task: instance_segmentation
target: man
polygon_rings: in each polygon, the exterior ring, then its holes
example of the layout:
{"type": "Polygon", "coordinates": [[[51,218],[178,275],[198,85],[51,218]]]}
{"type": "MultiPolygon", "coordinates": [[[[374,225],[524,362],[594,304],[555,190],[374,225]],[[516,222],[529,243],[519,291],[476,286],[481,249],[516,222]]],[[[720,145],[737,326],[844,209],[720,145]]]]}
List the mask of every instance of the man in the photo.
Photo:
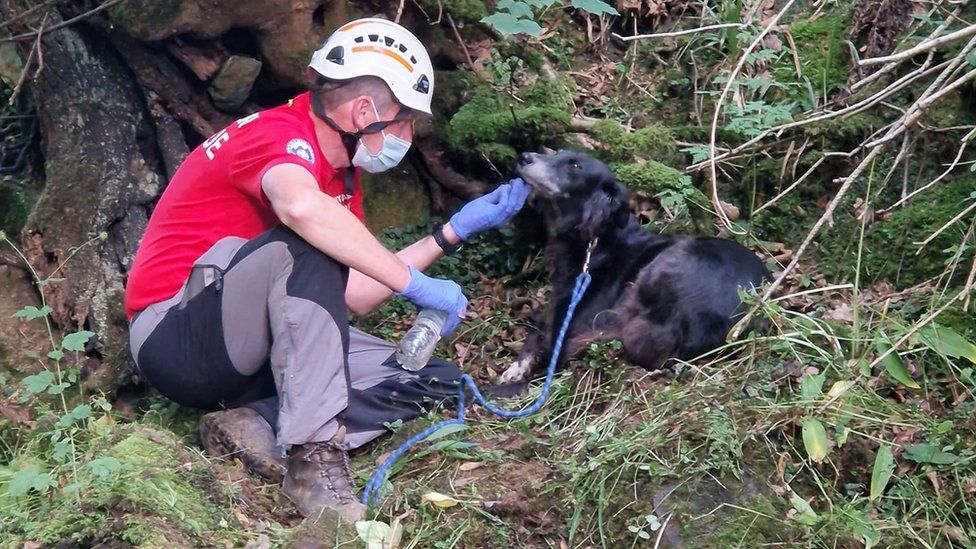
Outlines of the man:
{"type": "Polygon", "coordinates": [[[185,406],[215,411],[201,420],[201,436],[209,452],[240,455],[247,467],[273,481],[283,477],[283,491],[307,515],[318,515],[330,507],[351,523],[363,515],[348,467],[347,451],[385,433],[384,423],[414,418],[426,407],[456,394],[457,367],[435,359],[418,372],[404,371],[392,358],[393,345],[348,327],[347,309],[365,314],[396,292],[419,307],[449,312],[443,335],[458,327],[468,303],[457,283],[425,276],[421,270],[477,232],[504,225],[522,206],[529,190],[519,179],[469,203],[433,234],[393,255],[364,227],[359,168],[375,173],[397,165],[411,144],[413,119],[429,114],[434,82],[431,60],[418,39],[401,26],[381,19],[360,19],[338,29],[312,57],[309,67],[311,89],[285,105],[242,118],[204,142],[187,157],[157,204],[129,274],[126,297],[132,355],[144,379],[167,397],[185,406]]]}

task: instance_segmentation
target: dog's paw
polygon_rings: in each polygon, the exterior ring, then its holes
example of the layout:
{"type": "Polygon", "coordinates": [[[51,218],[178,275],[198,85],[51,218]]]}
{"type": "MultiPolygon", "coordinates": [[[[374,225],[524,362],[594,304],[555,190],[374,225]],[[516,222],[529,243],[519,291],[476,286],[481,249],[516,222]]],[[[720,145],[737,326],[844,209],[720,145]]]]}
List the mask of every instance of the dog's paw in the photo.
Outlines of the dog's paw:
{"type": "Polygon", "coordinates": [[[497,384],[504,385],[523,381],[529,373],[531,369],[533,361],[531,357],[525,357],[513,363],[499,376],[497,384]]]}

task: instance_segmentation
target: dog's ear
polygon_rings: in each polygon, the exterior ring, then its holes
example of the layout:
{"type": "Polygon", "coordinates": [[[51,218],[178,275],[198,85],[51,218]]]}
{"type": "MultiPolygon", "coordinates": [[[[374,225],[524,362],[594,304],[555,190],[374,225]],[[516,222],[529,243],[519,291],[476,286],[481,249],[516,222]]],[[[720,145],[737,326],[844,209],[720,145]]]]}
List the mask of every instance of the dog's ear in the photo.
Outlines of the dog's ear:
{"type": "Polygon", "coordinates": [[[579,229],[583,237],[588,240],[600,235],[603,231],[626,222],[627,215],[626,192],[624,188],[615,181],[609,180],[600,183],[598,188],[583,204],[579,229]]]}

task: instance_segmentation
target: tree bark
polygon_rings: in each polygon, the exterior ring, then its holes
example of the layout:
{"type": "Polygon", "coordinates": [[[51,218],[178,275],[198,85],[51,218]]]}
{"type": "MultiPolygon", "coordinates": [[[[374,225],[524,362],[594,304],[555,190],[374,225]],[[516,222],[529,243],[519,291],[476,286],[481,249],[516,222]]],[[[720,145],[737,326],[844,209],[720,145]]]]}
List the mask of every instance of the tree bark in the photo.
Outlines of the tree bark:
{"type": "MultiPolygon", "coordinates": [[[[131,75],[110,45],[94,36],[86,26],[76,25],[44,34],[40,42],[44,67],[30,88],[37,106],[45,160],[45,186],[30,215],[21,237],[29,259],[41,276],[63,279],[40,288],[53,308],[53,320],[66,329],[85,328],[98,334],[90,341],[82,377],[91,389],[111,391],[129,375],[126,336],[127,322],[123,313],[124,278],[147,222],[150,206],[164,185],[166,172],[158,141],[182,142],[178,129],[167,112],[159,109],[151,116],[131,75]],[[108,237],[103,241],[97,238],[101,232],[108,237]],[[92,238],[93,244],[77,248],[92,238]]],[[[39,0],[12,0],[1,9],[7,18],[37,4],[39,0]]],[[[52,26],[64,20],[57,10],[49,10],[45,26],[52,26]]],[[[19,44],[24,59],[33,42],[19,44]]],[[[33,30],[25,24],[17,33],[33,30]]]]}

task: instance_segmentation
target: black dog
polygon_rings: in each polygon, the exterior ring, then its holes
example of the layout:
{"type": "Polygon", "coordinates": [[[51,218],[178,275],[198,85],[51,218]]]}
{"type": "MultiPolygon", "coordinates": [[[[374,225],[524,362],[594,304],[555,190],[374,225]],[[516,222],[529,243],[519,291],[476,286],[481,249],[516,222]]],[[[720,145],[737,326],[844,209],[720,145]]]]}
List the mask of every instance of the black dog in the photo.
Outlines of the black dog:
{"type": "Polygon", "coordinates": [[[687,360],[722,345],[729,330],[743,310],[738,291],[760,286],[771,275],[757,256],[739,244],[723,239],[657,235],[641,227],[628,208],[627,191],[604,164],[584,154],[561,150],[550,156],[524,152],[518,159],[518,174],[536,191],[550,237],[546,252],[553,292],[542,332],[528,338],[520,358],[500,377],[500,383],[520,382],[548,365],[553,343],[567,311],[577,275],[581,272],[589,243],[596,241],[589,263],[592,282],[577,308],[560,357],[560,363],[594,341],[616,339],[621,341],[630,361],[649,370],[662,367],[669,358],[687,360]]]}

